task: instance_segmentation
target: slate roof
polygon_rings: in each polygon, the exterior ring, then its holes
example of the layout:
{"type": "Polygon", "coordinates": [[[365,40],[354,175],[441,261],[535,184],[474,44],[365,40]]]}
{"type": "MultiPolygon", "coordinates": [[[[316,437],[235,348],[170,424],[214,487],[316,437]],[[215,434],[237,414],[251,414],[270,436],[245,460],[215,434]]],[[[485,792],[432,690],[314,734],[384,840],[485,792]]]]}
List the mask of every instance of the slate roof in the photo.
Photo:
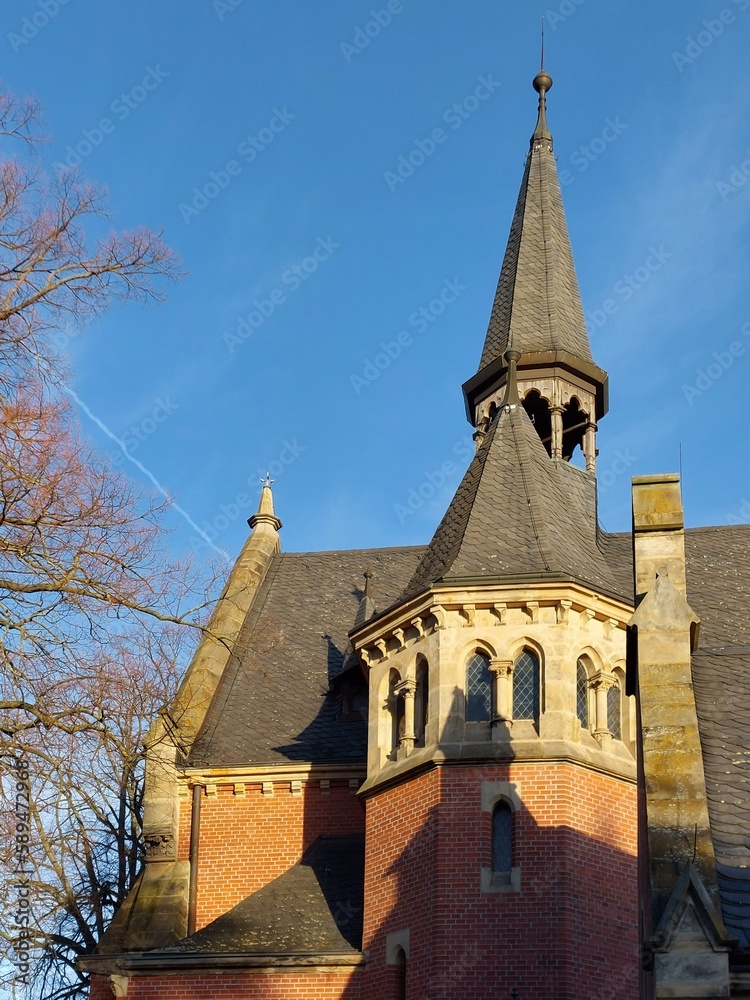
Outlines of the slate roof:
{"type": "Polygon", "coordinates": [[[321,836],[313,843],[300,862],[199,931],[175,944],[150,954],[168,956],[197,954],[206,955],[318,955],[355,954],[361,948],[364,880],[364,838],[360,836],[321,836]]]}
{"type": "Polygon", "coordinates": [[[703,757],[709,813],[724,921],[742,948],[750,950],[750,525],[689,530],[685,535],[688,572],[688,601],[701,619],[699,647],[692,659],[693,680],[703,757]]]}
{"type": "Polygon", "coordinates": [[[412,597],[439,580],[491,576],[555,575],[575,578],[605,592],[630,600],[633,588],[622,590],[623,575],[613,573],[600,547],[594,505],[594,484],[589,474],[549,457],[523,406],[517,405],[499,410],[404,594],[412,597]]]}
{"type": "Polygon", "coordinates": [[[500,275],[479,369],[502,357],[509,346],[521,352],[566,351],[585,361],[592,360],[551,140],[535,135],[532,140],[500,275]]]}
{"type": "Polygon", "coordinates": [[[394,602],[410,577],[424,547],[285,554],[274,557],[239,637],[236,655],[227,668],[189,758],[189,766],[308,761],[339,763],[364,761],[366,754],[366,730],[364,721],[339,721],[340,697],[335,681],[347,664],[349,650],[348,633],[353,627],[363,596],[364,570],[371,569],[373,600],[380,610],[394,602]]]}
{"type": "MultiPolygon", "coordinates": [[[[711,828],[724,923],[743,949],[750,950],[750,525],[688,529],[685,534],[688,602],[701,620],[699,645],[692,657],[692,672],[711,828]]],[[[603,535],[603,549],[613,569],[632,580],[632,540],[629,534],[603,535]]]]}

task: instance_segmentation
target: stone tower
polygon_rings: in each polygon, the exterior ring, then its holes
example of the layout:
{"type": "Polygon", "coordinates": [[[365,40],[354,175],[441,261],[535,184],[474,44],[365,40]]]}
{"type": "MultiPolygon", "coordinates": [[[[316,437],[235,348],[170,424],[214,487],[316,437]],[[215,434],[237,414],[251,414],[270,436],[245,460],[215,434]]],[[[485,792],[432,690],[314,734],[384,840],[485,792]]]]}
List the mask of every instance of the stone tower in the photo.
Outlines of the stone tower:
{"type": "Polygon", "coordinates": [[[598,529],[596,509],[596,422],[607,410],[607,378],[591,357],[544,105],[553,80],[544,71],[535,78],[539,109],[478,373],[463,387],[478,451],[399,601],[359,624],[350,637],[370,682],[367,777],[361,793],[366,803],[364,948],[369,957],[366,996],[465,1000],[517,996],[522,1000],[577,997],[634,1000],[638,993],[635,718],[624,684],[626,624],[632,615],[632,580],[608,550],[612,543],[598,529]],[[586,469],[569,462],[580,446],[586,469]]]}

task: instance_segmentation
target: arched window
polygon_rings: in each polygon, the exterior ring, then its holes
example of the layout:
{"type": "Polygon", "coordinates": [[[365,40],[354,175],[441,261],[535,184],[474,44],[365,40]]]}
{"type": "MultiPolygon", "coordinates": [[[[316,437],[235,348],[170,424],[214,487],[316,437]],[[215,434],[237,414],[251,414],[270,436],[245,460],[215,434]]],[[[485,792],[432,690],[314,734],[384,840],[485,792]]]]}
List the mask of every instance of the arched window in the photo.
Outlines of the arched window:
{"type": "Polygon", "coordinates": [[[425,746],[425,731],[428,718],[429,684],[429,673],[427,661],[421,658],[417,664],[416,677],[415,706],[415,718],[414,727],[416,740],[415,745],[420,746],[425,746]]]}
{"type": "Polygon", "coordinates": [[[513,813],[508,803],[500,800],[495,806],[492,813],[492,875],[510,873],[513,866],[513,850],[514,846],[513,813]]]}
{"type": "Polygon", "coordinates": [[[622,740],[622,708],[621,704],[622,700],[619,681],[615,681],[614,685],[607,690],[607,728],[616,740],[622,740]]]}
{"type": "Polygon", "coordinates": [[[492,676],[490,670],[489,658],[484,653],[476,652],[469,661],[467,667],[466,722],[489,722],[492,714],[492,676]]]}
{"type": "Polygon", "coordinates": [[[583,728],[587,729],[590,727],[589,716],[589,692],[588,673],[585,663],[579,658],[577,664],[576,687],[576,694],[577,716],[583,728]]]}
{"type": "Polygon", "coordinates": [[[394,964],[395,984],[396,985],[395,994],[396,1000],[406,1000],[406,968],[407,964],[406,953],[402,947],[398,947],[396,951],[394,964]]]}
{"type": "Polygon", "coordinates": [[[537,721],[539,717],[540,695],[540,664],[538,656],[528,649],[523,651],[516,661],[513,673],[513,720],[526,720],[537,721]]]}

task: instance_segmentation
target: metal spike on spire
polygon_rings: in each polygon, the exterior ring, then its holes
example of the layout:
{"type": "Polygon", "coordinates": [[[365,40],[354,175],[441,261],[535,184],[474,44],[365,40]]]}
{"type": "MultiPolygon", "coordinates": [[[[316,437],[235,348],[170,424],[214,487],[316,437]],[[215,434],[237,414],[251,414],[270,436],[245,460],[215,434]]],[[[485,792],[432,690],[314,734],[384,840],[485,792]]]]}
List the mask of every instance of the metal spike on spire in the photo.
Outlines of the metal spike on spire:
{"type": "Polygon", "coordinates": [[[542,15],[541,24],[541,57],[540,72],[544,74],[544,56],[545,34],[545,19],[542,15]]]}
{"type": "Polygon", "coordinates": [[[553,81],[544,68],[544,18],[542,18],[541,66],[541,70],[533,80],[533,86],[539,95],[539,107],[537,124],[531,140],[532,144],[539,139],[545,139],[552,143],[552,137],[546,119],[546,94],[552,87],[553,81]]]}

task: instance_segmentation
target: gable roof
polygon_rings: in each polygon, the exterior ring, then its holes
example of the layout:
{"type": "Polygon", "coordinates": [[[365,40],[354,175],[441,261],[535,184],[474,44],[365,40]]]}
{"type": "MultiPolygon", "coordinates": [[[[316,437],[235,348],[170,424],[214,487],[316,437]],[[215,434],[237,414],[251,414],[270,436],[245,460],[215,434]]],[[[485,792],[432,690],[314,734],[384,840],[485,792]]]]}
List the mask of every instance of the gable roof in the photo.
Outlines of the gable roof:
{"type": "Polygon", "coordinates": [[[353,628],[363,594],[364,571],[371,570],[374,596],[379,607],[386,607],[400,595],[424,547],[373,549],[320,553],[283,553],[274,557],[239,635],[236,650],[228,665],[188,759],[188,766],[276,763],[291,761],[339,763],[364,761],[366,753],[366,728],[363,720],[340,721],[340,695],[334,683],[343,670],[349,649],[348,632],[353,628]]]}
{"type": "Polygon", "coordinates": [[[589,474],[550,458],[522,405],[502,405],[403,595],[408,598],[441,580],[460,578],[538,576],[573,578],[630,601],[631,594],[620,590],[620,578],[612,572],[599,546],[594,501],[594,480],[589,474]]]}

